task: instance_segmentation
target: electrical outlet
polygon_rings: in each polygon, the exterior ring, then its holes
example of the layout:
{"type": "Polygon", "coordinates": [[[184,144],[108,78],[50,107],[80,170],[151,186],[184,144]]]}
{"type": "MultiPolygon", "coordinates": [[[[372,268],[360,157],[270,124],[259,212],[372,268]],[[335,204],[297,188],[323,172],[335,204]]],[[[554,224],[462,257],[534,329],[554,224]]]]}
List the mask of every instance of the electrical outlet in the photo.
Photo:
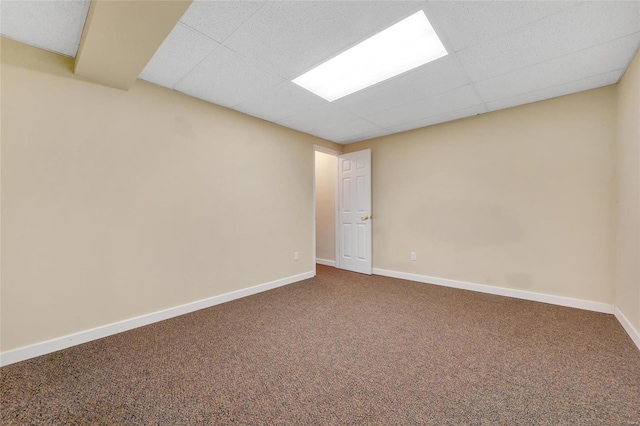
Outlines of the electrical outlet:
{"type": "Polygon", "coordinates": [[[295,261],[299,260],[299,252],[297,251],[295,251],[293,255],[293,260],[295,261]]]}
{"type": "Polygon", "coordinates": [[[412,261],[416,261],[416,252],[411,252],[410,255],[410,260],[412,261]]]}

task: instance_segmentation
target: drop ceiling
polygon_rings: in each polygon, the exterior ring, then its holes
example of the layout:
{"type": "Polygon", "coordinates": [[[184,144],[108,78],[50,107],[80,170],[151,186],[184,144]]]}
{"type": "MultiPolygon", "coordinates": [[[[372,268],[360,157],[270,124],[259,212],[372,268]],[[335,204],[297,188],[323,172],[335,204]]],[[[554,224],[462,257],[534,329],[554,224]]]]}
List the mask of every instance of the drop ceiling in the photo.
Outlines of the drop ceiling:
{"type": "MultiPolygon", "coordinates": [[[[404,131],[617,83],[640,45],[640,1],[416,1],[194,1],[142,72],[139,78],[238,111],[343,144],[404,131]],[[363,40],[418,11],[423,9],[450,54],[445,57],[330,103],[292,83],[292,79],[363,40]]],[[[75,56],[89,5],[88,1],[4,1],[0,10],[2,35],[39,47],[70,56],[75,56]]]]}

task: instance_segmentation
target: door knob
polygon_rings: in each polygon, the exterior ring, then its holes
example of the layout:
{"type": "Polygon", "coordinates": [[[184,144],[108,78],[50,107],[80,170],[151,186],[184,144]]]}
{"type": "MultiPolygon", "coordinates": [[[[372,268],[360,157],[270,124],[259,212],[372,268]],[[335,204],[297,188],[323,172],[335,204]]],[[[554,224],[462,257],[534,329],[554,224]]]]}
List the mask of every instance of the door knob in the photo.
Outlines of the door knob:
{"type": "Polygon", "coordinates": [[[368,215],[364,215],[366,216],[362,216],[361,219],[361,220],[365,221],[363,220],[367,220],[371,217],[368,215]]]}

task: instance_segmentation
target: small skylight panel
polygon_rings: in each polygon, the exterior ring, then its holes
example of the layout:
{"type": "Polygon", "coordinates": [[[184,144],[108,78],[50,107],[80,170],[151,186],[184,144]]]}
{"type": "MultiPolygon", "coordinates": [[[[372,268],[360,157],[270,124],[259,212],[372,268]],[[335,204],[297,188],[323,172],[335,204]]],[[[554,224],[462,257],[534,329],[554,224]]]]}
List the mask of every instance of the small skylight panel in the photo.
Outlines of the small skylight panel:
{"type": "Polygon", "coordinates": [[[329,101],[333,101],[442,57],[448,54],[423,11],[420,11],[386,29],[292,80],[296,84],[329,101]]]}

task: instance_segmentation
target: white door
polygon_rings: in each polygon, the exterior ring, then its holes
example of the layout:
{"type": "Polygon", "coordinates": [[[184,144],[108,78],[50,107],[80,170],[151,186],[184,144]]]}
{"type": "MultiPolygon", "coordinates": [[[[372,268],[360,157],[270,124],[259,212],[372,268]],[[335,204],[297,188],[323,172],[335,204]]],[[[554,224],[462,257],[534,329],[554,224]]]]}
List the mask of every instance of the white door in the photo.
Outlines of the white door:
{"type": "Polygon", "coordinates": [[[337,267],[343,269],[366,274],[372,274],[372,264],[371,255],[372,251],[371,238],[372,233],[371,222],[371,149],[359,151],[339,156],[338,173],[338,213],[336,247],[337,267]]]}

